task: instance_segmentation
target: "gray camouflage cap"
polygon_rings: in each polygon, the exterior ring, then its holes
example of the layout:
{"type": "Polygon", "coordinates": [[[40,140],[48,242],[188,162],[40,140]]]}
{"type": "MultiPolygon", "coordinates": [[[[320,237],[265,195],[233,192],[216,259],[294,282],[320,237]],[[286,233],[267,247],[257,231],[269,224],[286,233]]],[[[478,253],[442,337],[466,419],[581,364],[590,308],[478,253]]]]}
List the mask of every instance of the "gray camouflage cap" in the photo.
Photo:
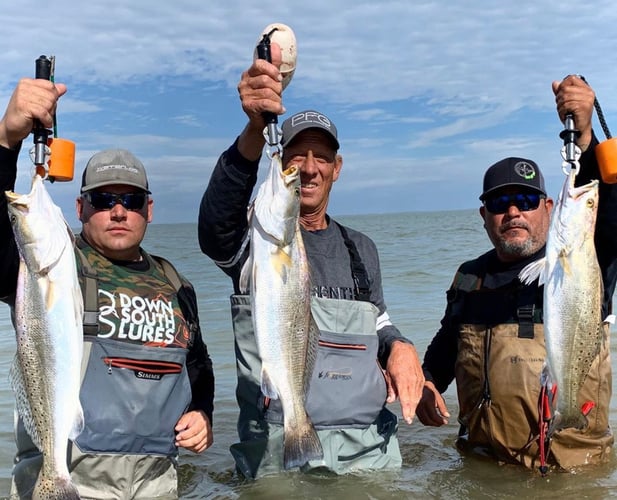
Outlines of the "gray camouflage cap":
{"type": "Polygon", "coordinates": [[[121,149],[109,149],[97,153],[92,156],[85,167],[82,177],[81,193],[95,189],[103,186],[116,184],[133,186],[149,193],[147,175],[144,167],[140,160],[127,150],[121,149]]]}

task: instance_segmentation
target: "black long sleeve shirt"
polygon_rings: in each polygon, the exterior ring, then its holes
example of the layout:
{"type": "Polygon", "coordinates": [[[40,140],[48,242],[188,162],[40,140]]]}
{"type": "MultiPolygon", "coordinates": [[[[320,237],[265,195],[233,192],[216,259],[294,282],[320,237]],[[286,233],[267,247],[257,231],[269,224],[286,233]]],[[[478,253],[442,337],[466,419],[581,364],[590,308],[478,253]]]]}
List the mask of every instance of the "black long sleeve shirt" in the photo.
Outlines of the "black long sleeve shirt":
{"type": "MultiPolygon", "coordinates": [[[[595,245],[604,285],[604,292],[602,310],[604,318],[611,312],[612,298],[617,280],[617,184],[607,184],[602,182],[594,150],[598,142],[594,134],[591,146],[581,155],[580,162],[581,169],[576,178],[576,186],[582,185],[599,178],[599,201],[595,232],[595,245]]],[[[458,325],[452,314],[452,308],[448,305],[441,321],[441,326],[428,347],[424,357],[423,366],[426,379],[432,381],[440,392],[444,392],[454,378],[455,365],[458,354],[458,325]]],[[[501,262],[497,257],[495,250],[491,250],[480,258],[486,259],[487,267],[482,284],[483,288],[495,289],[505,286],[518,279],[518,273],[527,264],[544,255],[544,247],[538,253],[522,261],[509,263],[501,262]]],[[[527,286],[537,288],[537,282],[527,286]]]]}

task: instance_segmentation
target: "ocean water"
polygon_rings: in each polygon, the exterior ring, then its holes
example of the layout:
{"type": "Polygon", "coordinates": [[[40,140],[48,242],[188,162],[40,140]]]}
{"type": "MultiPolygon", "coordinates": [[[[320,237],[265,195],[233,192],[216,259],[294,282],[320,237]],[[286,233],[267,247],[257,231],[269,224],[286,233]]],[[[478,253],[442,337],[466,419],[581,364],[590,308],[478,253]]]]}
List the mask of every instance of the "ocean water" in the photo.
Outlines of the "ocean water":
{"type": "MultiPolygon", "coordinates": [[[[602,499],[617,496],[617,460],[614,453],[610,463],[596,468],[570,473],[552,473],[545,477],[518,467],[504,466],[460,455],[454,446],[458,425],[455,417],[458,411],[454,384],[444,394],[452,416],[449,424],[440,428],[424,427],[416,418],[410,426],[401,421],[399,433],[403,462],[401,471],[387,473],[377,472],[346,476],[312,475],[290,472],[256,481],[238,479],[228,447],[236,440],[235,364],[229,307],[231,281],[199,250],[195,224],[153,225],[149,227],[144,246],[148,251],[167,257],[194,283],[198,296],[203,334],[214,363],[216,382],[214,422],[214,445],[203,454],[181,453],[179,471],[181,499],[213,498],[218,499],[401,499],[460,499],[519,498],[602,499]]],[[[375,240],[380,253],[385,297],[392,320],[404,334],[414,341],[421,357],[437,329],[445,307],[445,292],[459,263],[483,253],[490,245],[477,210],[430,212],[338,217],[340,222],[365,232],[375,240]]],[[[8,383],[8,371],[16,347],[7,305],[0,305],[0,499],[8,495],[14,450],[13,435],[13,417],[14,397],[8,383]]],[[[617,397],[611,404],[611,425],[617,428],[617,397]]],[[[389,406],[400,416],[398,402],[389,406]]]]}

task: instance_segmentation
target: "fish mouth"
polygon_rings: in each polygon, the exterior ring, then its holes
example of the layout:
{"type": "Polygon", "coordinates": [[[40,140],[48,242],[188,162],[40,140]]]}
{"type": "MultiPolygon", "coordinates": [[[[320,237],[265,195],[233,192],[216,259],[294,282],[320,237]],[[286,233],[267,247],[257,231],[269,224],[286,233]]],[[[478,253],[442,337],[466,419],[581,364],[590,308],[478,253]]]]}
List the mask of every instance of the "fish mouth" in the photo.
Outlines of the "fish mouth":
{"type": "Polygon", "coordinates": [[[298,173],[299,168],[297,165],[293,164],[294,165],[291,165],[282,171],[283,176],[287,176],[295,174],[297,171],[298,173]]]}
{"type": "Polygon", "coordinates": [[[12,191],[5,191],[5,194],[9,203],[10,203],[14,201],[19,198],[19,194],[12,191]]]}
{"type": "Polygon", "coordinates": [[[27,205],[27,200],[25,197],[24,199],[20,201],[23,195],[15,192],[13,191],[5,191],[5,195],[9,204],[17,205],[21,205],[23,206],[27,205]]]}

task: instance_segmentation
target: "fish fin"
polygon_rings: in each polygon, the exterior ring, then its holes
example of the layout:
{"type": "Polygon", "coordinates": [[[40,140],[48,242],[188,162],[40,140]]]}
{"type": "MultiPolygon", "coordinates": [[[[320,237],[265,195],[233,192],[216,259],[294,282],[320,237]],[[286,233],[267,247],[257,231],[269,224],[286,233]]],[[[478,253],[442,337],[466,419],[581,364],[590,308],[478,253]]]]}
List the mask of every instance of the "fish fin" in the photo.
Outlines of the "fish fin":
{"type": "Polygon", "coordinates": [[[22,420],[25,429],[32,441],[40,451],[42,448],[42,441],[36,429],[32,410],[27,396],[25,384],[18,357],[15,355],[14,360],[9,371],[9,380],[15,394],[17,411],[22,420]]]}
{"type": "Polygon", "coordinates": [[[550,423],[548,429],[547,434],[548,436],[552,436],[555,432],[564,428],[562,424],[562,416],[561,414],[557,409],[554,413],[553,418],[550,423]]]}
{"type": "Polygon", "coordinates": [[[306,413],[303,418],[296,426],[288,425],[286,421],[284,433],[284,447],[283,456],[285,469],[290,469],[294,467],[300,467],[312,460],[323,460],[323,449],[319,438],[309,417],[306,413]]]}
{"type": "Polygon", "coordinates": [[[47,284],[41,288],[44,294],[46,311],[50,311],[53,307],[58,299],[57,294],[56,287],[53,282],[45,278],[40,278],[41,282],[45,282],[47,284]]]}
{"type": "Polygon", "coordinates": [[[271,399],[279,399],[279,396],[275,386],[272,382],[269,376],[267,369],[262,366],[261,375],[261,392],[267,397],[271,399]]]}
{"type": "Polygon", "coordinates": [[[283,248],[278,247],[275,251],[271,256],[271,264],[277,275],[281,277],[285,282],[287,279],[287,270],[291,267],[292,263],[291,257],[289,253],[283,248]]]}
{"type": "Polygon", "coordinates": [[[554,382],[554,378],[551,371],[550,366],[546,360],[544,360],[540,376],[540,382],[542,386],[546,386],[548,390],[553,388],[554,382]]]}
{"type": "Polygon", "coordinates": [[[564,249],[559,253],[558,259],[566,275],[571,275],[572,271],[570,263],[570,261],[568,257],[569,252],[564,249]]]}
{"type": "Polygon", "coordinates": [[[303,382],[304,394],[308,394],[309,389],[318,351],[318,340],[320,332],[318,327],[311,313],[310,315],[307,341],[307,346],[305,362],[304,378],[303,382]]]}
{"type": "Polygon", "coordinates": [[[239,281],[239,291],[243,294],[248,294],[249,290],[251,272],[253,267],[252,264],[252,257],[249,257],[244,263],[242,267],[240,276],[239,281]]]}
{"type": "Polygon", "coordinates": [[[69,439],[75,440],[83,430],[84,426],[84,416],[82,407],[80,401],[78,400],[72,427],[69,434],[69,439]]]}
{"type": "Polygon", "coordinates": [[[539,279],[539,285],[544,284],[545,280],[546,257],[542,257],[524,267],[520,272],[518,276],[520,281],[524,284],[529,284],[533,283],[537,279],[539,279]]]}
{"type": "MultiPolygon", "coordinates": [[[[66,246],[67,240],[63,238],[46,237],[41,239],[41,244],[43,247],[40,252],[37,252],[38,259],[36,259],[34,273],[41,275],[47,275],[50,271],[57,263],[61,258],[64,252],[67,251],[66,246]]],[[[74,251],[71,248],[70,251],[74,251]]]]}

